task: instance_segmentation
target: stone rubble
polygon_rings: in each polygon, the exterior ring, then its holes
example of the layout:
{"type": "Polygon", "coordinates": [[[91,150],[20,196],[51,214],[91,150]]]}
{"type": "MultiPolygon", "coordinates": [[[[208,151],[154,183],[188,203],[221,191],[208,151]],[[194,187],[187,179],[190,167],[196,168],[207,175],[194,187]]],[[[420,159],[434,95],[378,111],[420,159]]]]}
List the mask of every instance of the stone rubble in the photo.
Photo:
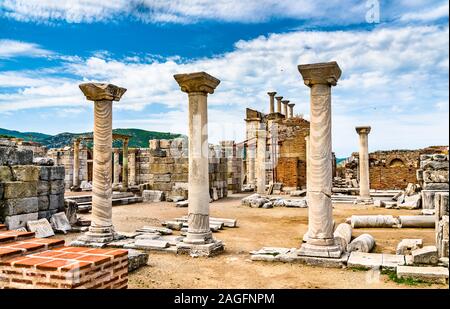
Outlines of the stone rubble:
{"type": "Polygon", "coordinates": [[[306,198],[296,199],[286,199],[278,197],[271,197],[263,196],[257,193],[256,193],[242,199],[240,203],[244,206],[248,206],[254,208],[265,208],[282,207],[286,207],[307,208],[308,207],[306,198]]]}

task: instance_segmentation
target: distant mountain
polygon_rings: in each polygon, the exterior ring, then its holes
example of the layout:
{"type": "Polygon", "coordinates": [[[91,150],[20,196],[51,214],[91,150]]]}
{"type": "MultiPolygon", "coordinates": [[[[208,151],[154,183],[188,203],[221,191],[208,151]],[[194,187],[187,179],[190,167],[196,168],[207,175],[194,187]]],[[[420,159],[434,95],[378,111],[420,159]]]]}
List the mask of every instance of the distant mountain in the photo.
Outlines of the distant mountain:
{"type": "Polygon", "coordinates": [[[348,158],[336,158],[336,164],[337,166],[344,163],[344,161],[348,158]]]}
{"type": "MultiPolygon", "coordinates": [[[[66,146],[71,145],[74,138],[80,136],[92,136],[92,132],[80,133],[70,133],[66,132],[55,135],[50,135],[33,132],[22,132],[4,129],[0,128],[0,135],[10,137],[21,138],[26,141],[31,141],[38,142],[49,148],[60,148],[66,146]]],[[[149,144],[148,141],[152,139],[172,139],[184,136],[181,134],[175,134],[164,132],[149,131],[138,129],[114,129],[112,133],[131,135],[129,147],[136,148],[148,148],[149,144]]],[[[120,147],[121,143],[120,141],[114,141],[113,146],[116,147],[120,147]]]]}

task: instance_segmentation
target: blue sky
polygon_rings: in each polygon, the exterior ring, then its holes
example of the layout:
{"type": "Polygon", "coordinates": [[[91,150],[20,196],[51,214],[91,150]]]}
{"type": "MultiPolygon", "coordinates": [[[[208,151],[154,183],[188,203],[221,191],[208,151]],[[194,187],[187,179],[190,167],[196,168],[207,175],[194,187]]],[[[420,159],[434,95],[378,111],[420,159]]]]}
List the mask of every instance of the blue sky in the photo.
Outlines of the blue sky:
{"type": "Polygon", "coordinates": [[[341,79],[333,90],[333,147],[338,156],[347,156],[357,149],[358,141],[354,126],[367,124],[372,126],[369,142],[370,150],[409,148],[448,144],[448,112],[449,64],[448,1],[402,0],[397,1],[357,0],[346,1],[266,0],[193,0],[189,1],[139,0],[96,1],[92,0],[0,0],[0,127],[23,131],[37,131],[50,134],[91,131],[93,122],[92,103],[86,101],[78,88],[79,83],[89,81],[111,82],[128,89],[122,100],[114,105],[114,127],[143,129],[187,133],[187,98],[173,79],[173,74],[205,70],[222,81],[214,94],[209,97],[209,133],[211,143],[226,139],[242,140],[245,134],[244,121],[246,106],[268,112],[268,91],[274,91],[296,104],[295,112],[308,118],[309,90],[302,82],[297,69],[298,64],[337,60],[343,72],[341,79]]]}

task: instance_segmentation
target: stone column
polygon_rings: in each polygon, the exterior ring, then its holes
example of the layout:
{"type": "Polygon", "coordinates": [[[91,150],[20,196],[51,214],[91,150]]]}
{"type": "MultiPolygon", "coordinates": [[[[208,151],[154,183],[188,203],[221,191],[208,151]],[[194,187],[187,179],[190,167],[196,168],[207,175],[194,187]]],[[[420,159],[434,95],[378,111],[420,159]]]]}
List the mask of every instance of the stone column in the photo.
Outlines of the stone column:
{"type": "Polygon", "coordinates": [[[198,72],[189,74],[178,74],[174,76],[182,91],[188,93],[189,105],[189,165],[188,188],[189,195],[188,218],[188,231],[184,242],[190,244],[205,244],[214,242],[210,229],[209,222],[209,202],[210,198],[209,193],[208,148],[207,109],[207,93],[212,94],[220,82],[219,80],[204,72],[198,72]]]}
{"type": "Polygon", "coordinates": [[[267,94],[269,95],[270,99],[269,104],[270,104],[269,106],[270,114],[274,113],[274,97],[276,93],[277,92],[268,92],[267,94]]]}
{"type": "Polygon", "coordinates": [[[247,155],[248,169],[248,184],[255,184],[255,152],[256,152],[255,148],[255,143],[252,143],[248,145],[247,149],[248,151],[247,155]]]}
{"type": "Polygon", "coordinates": [[[129,149],[129,184],[132,186],[136,185],[136,155],[137,149],[133,148],[134,149],[129,149]]]}
{"type": "Polygon", "coordinates": [[[127,190],[128,192],[128,186],[129,182],[128,177],[128,147],[129,139],[127,138],[126,137],[123,141],[123,152],[122,171],[122,191],[126,192],[127,190]]]}
{"type": "Polygon", "coordinates": [[[277,100],[277,113],[282,113],[281,109],[282,101],[283,96],[278,96],[274,98],[277,100]]]}
{"type": "Polygon", "coordinates": [[[288,118],[288,103],[291,101],[287,100],[284,100],[280,102],[283,104],[283,113],[281,114],[285,115],[285,118],[288,118]]]}
{"type": "Polygon", "coordinates": [[[120,182],[120,158],[119,149],[115,148],[113,150],[113,160],[114,158],[113,167],[113,172],[114,176],[113,185],[115,186],[119,184],[120,182]]]}
{"type": "Polygon", "coordinates": [[[74,140],[74,147],[73,145],[74,150],[73,169],[73,186],[74,188],[78,188],[80,184],[79,178],[80,162],[79,158],[80,150],[80,138],[79,140],[78,138],[74,140]]]}
{"type": "Polygon", "coordinates": [[[93,162],[93,179],[91,224],[84,240],[90,242],[108,242],[113,240],[115,235],[112,223],[112,192],[111,175],[112,131],[112,101],[119,101],[127,89],[110,84],[92,83],[86,83],[79,86],[81,90],[88,100],[94,101],[94,136],[93,143],[94,147],[93,162]]]}
{"type": "Polygon", "coordinates": [[[331,118],[331,86],[335,86],[342,72],[336,62],[323,63],[303,65],[299,65],[298,68],[303,78],[304,82],[310,89],[310,130],[309,153],[309,174],[308,195],[308,238],[307,243],[302,245],[298,253],[300,255],[338,258],[342,254],[340,247],[335,244],[333,233],[333,224],[331,194],[332,184],[332,157],[331,118]]]}
{"type": "Polygon", "coordinates": [[[256,169],[257,175],[256,179],[257,193],[260,194],[266,194],[266,129],[260,129],[256,131],[257,135],[257,139],[256,164],[256,169]]]}
{"type": "MultiPolygon", "coordinates": [[[[310,166],[309,164],[310,160],[310,151],[309,144],[310,136],[308,135],[305,136],[305,140],[306,164],[306,197],[307,203],[309,206],[310,201],[309,200],[308,194],[309,192],[309,188],[310,178],[309,180],[310,166]]],[[[309,236],[309,224],[308,226],[308,230],[303,237],[303,241],[305,242],[307,241],[309,236]]]]}
{"type": "Polygon", "coordinates": [[[294,117],[294,113],[293,109],[295,105],[294,103],[290,103],[289,105],[288,103],[289,111],[289,117],[287,118],[292,118],[294,117]]]}
{"type": "Polygon", "coordinates": [[[360,189],[359,196],[357,202],[364,203],[369,203],[372,201],[370,195],[369,165],[368,142],[368,134],[370,133],[371,127],[369,126],[361,126],[355,128],[357,133],[359,134],[359,191],[360,189]]]}

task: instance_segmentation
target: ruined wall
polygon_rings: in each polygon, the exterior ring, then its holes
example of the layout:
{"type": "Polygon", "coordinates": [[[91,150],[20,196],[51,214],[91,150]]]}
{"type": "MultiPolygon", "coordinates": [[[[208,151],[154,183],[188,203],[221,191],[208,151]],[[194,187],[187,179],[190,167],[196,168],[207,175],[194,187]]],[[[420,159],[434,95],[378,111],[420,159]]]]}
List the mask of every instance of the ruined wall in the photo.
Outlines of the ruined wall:
{"type": "Polygon", "coordinates": [[[10,229],[15,229],[24,227],[28,221],[44,218],[50,219],[53,214],[64,210],[64,166],[39,166],[33,165],[33,151],[26,149],[20,149],[15,146],[8,146],[0,145],[0,222],[5,224],[10,229]]]}
{"type": "MultiPolygon", "coordinates": [[[[401,190],[405,189],[408,183],[418,184],[416,175],[416,171],[419,167],[420,155],[428,153],[441,153],[446,148],[442,147],[427,147],[429,148],[414,150],[403,150],[381,151],[374,152],[369,154],[369,164],[370,188],[380,190],[396,189],[401,190]]],[[[358,153],[353,153],[349,159],[345,166],[346,172],[346,179],[358,179],[359,175],[358,168],[358,153]]]]}
{"type": "MultiPolygon", "coordinates": [[[[156,190],[163,191],[167,197],[180,196],[187,198],[188,192],[188,173],[189,163],[187,145],[187,139],[180,138],[172,140],[150,140],[150,148],[141,148],[136,151],[136,180],[137,184],[150,184],[152,190],[156,190]]],[[[228,163],[226,158],[219,158],[210,156],[209,161],[209,176],[210,196],[213,198],[215,194],[219,198],[226,197],[228,193],[227,168],[228,163]]]]}
{"type": "MultiPolygon", "coordinates": [[[[68,146],[63,148],[53,149],[49,149],[46,156],[50,158],[54,161],[55,165],[60,165],[64,167],[65,173],[64,182],[67,189],[73,186],[73,170],[74,152],[73,147],[68,146]]],[[[79,162],[79,177],[80,183],[83,181],[90,181],[93,179],[89,179],[89,161],[91,165],[93,160],[88,160],[89,156],[89,152],[88,148],[84,145],[80,145],[79,162]]]]}

